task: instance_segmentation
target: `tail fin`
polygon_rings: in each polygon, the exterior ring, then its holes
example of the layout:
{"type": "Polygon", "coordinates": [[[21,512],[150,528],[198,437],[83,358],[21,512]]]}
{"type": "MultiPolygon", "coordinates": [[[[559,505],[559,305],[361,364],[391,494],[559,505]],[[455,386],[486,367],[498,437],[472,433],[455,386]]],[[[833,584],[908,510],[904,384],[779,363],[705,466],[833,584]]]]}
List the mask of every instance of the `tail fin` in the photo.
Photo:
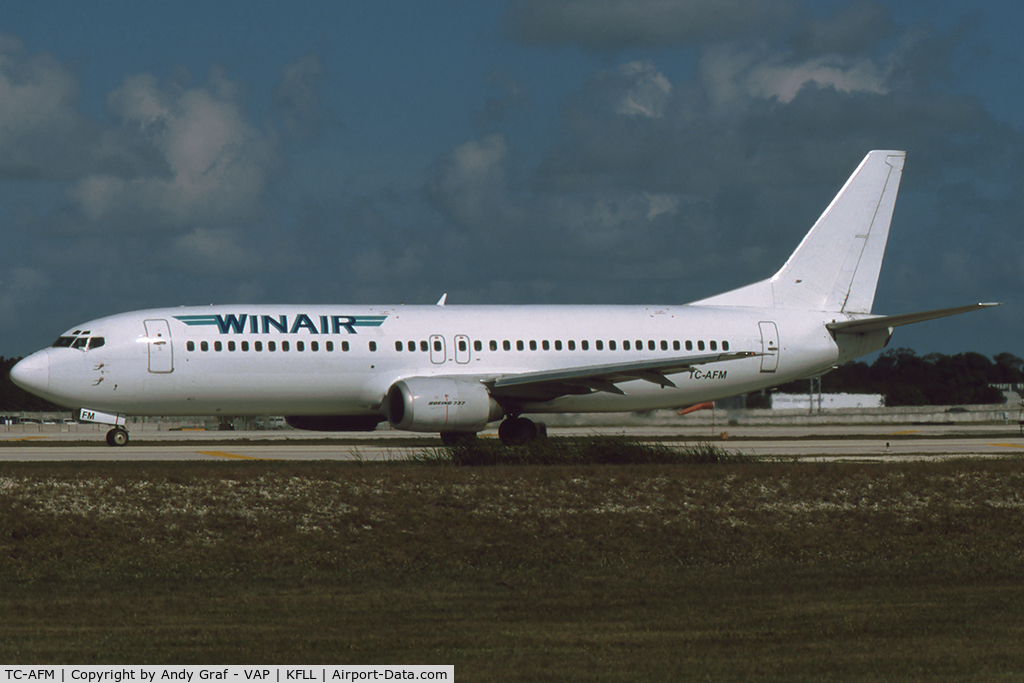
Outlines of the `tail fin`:
{"type": "Polygon", "coordinates": [[[872,151],[863,160],[781,269],[770,279],[693,303],[700,305],[736,305],[858,313],[870,313],[874,297],[905,157],[904,151],[872,151]]]}

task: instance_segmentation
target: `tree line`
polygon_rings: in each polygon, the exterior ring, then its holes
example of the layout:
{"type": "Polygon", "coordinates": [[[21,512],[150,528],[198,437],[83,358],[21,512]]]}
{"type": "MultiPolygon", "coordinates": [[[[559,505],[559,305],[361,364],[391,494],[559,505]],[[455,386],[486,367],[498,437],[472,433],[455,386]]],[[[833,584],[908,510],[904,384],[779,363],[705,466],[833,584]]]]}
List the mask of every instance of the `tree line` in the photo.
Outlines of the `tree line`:
{"type": "MultiPolygon", "coordinates": [[[[911,349],[897,348],[883,352],[871,364],[861,361],[851,361],[821,377],[821,392],[828,393],[882,394],[887,406],[990,404],[1004,402],[1004,393],[990,385],[1010,385],[1024,383],[1024,360],[1010,353],[999,353],[990,359],[981,354],[971,352],[949,355],[935,353],[919,356],[911,349]]],[[[789,393],[807,393],[808,381],[802,380],[780,386],[777,390],[789,393]]]]}

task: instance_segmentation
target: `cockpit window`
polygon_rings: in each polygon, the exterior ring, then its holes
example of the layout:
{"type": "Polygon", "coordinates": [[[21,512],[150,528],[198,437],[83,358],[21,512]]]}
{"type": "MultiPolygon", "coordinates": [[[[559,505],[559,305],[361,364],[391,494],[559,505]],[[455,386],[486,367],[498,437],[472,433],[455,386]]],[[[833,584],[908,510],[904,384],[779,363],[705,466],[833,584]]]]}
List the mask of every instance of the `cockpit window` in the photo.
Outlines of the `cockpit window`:
{"type": "Polygon", "coordinates": [[[102,347],[105,343],[105,337],[88,337],[89,331],[81,332],[77,331],[71,335],[61,336],[52,344],[52,348],[73,348],[83,350],[87,350],[102,347]]]}

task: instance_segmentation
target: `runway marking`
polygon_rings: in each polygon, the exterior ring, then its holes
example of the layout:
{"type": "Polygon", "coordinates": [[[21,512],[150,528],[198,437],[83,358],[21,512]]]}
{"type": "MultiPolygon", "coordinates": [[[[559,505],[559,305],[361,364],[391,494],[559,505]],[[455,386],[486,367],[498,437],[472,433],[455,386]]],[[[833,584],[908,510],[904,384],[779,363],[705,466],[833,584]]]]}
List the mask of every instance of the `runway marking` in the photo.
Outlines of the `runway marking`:
{"type": "Polygon", "coordinates": [[[28,437],[23,437],[7,439],[3,439],[6,441],[17,442],[24,441],[39,440],[46,439],[46,436],[26,436],[28,437]]]}
{"type": "Polygon", "coordinates": [[[231,459],[240,459],[263,460],[263,458],[230,453],[222,451],[196,451],[200,454],[215,457],[231,459]]]}
{"type": "Polygon", "coordinates": [[[1019,448],[1024,448],[1024,444],[1000,443],[995,444],[988,444],[989,446],[996,447],[1019,448]]]}
{"type": "Polygon", "coordinates": [[[890,436],[899,435],[903,435],[916,434],[921,432],[923,430],[904,430],[890,433],[890,436]]]}

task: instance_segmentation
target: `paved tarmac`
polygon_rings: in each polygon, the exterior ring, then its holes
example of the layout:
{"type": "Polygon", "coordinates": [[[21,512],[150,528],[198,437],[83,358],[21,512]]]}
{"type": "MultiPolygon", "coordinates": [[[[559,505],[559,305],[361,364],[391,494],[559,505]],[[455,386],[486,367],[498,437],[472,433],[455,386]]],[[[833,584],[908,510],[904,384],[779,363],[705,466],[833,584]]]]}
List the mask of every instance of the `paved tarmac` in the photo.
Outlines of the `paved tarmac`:
{"type": "MultiPolygon", "coordinates": [[[[107,447],[103,431],[0,431],[0,462],[41,461],[309,460],[382,461],[402,460],[442,445],[436,436],[386,430],[368,433],[330,434],[293,431],[212,432],[200,431],[133,431],[130,444],[122,448],[107,447]]],[[[1024,457],[1024,440],[1017,425],[887,425],[845,425],[729,427],[727,431],[665,427],[549,428],[549,436],[619,435],[642,441],[669,443],[684,446],[709,441],[731,452],[763,457],[796,458],[805,461],[841,460],[866,461],[888,461],[974,457],[1024,457]]],[[[480,438],[497,438],[495,429],[483,433],[480,438]]]]}

